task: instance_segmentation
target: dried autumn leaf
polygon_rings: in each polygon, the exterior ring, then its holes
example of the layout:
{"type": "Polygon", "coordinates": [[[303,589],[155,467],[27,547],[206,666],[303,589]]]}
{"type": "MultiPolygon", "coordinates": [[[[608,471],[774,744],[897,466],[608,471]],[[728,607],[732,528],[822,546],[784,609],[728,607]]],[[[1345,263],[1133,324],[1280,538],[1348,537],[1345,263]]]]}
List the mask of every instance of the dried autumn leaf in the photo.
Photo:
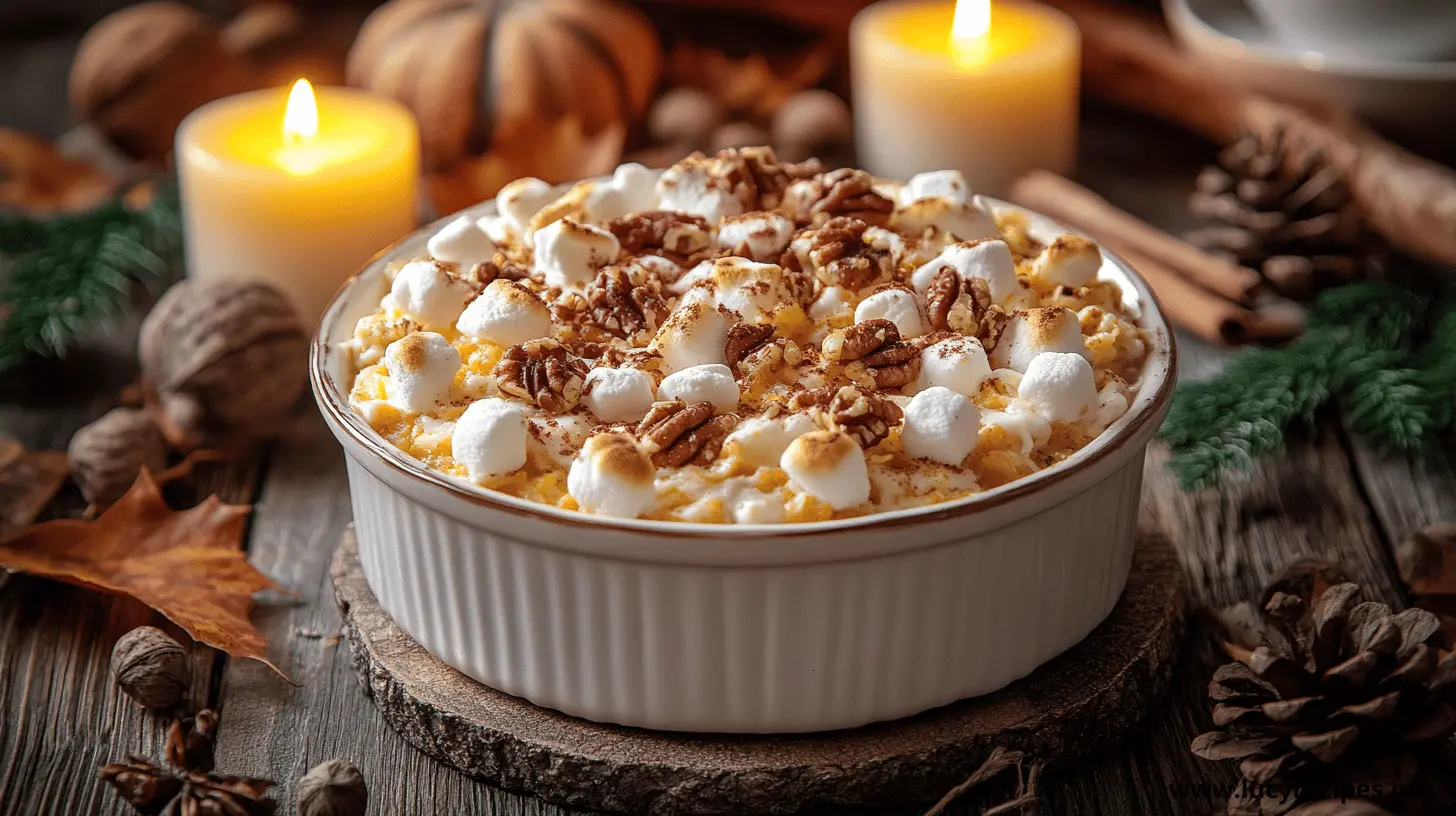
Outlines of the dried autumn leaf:
{"type": "Polygon", "coordinates": [[[37,524],[21,535],[0,544],[0,567],[135,597],[179,625],[195,639],[235,656],[257,659],[282,672],[263,656],[268,642],[248,621],[255,591],[281,588],[249,564],[239,546],[249,507],[222,504],[214,495],[189,510],[177,512],[166,505],[151,474],[144,469],[126,494],[94,521],[66,519],[37,524]]]}
{"type": "Polygon", "coordinates": [[[1412,534],[1397,548],[1397,561],[1402,579],[1415,597],[1416,605],[1438,615],[1449,640],[1456,646],[1456,523],[1443,523],[1429,526],[1412,534]]]}
{"type": "Polygon", "coordinates": [[[68,471],[65,453],[50,451],[28,451],[17,440],[0,434],[0,542],[18,533],[29,525],[54,496],[66,479],[68,471]]]}

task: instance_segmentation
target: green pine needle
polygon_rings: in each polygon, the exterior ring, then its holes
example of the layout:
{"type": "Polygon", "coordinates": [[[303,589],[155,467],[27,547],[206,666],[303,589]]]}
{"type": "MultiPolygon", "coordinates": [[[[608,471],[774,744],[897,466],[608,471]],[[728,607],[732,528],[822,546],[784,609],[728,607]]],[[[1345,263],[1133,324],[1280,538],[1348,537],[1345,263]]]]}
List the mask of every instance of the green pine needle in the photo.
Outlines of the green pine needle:
{"type": "Polygon", "coordinates": [[[132,210],[118,200],[81,214],[39,219],[13,214],[0,215],[0,254],[5,261],[0,289],[0,372],[13,367],[32,356],[61,357],[85,333],[119,315],[131,305],[137,283],[156,290],[172,278],[181,265],[182,233],[176,187],[169,185],[159,191],[153,203],[144,210],[132,210]]]}
{"type": "Polygon", "coordinates": [[[1215,379],[1180,385],[1160,434],[1172,450],[1170,467],[1187,489],[1210,485],[1227,472],[1248,471],[1259,458],[1282,449],[1289,429],[1311,425],[1321,407],[1337,404],[1352,432],[1385,450],[1408,452],[1422,449],[1432,436],[1451,431],[1456,415],[1456,297],[1447,295],[1431,306],[1430,299],[1410,289],[1386,283],[1358,283],[1323,293],[1310,310],[1305,336],[1281,349],[1250,349],[1235,355],[1215,379]]]}

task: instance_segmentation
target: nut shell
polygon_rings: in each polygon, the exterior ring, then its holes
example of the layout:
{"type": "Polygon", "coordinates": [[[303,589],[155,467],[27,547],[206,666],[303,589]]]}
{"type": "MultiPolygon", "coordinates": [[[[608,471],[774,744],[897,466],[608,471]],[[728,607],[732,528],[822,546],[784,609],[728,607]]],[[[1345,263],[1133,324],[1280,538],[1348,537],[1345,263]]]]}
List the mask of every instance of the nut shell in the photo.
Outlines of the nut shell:
{"type": "Polygon", "coordinates": [[[298,789],[298,816],[364,816],[367,810],[368,798],[367,785],[361,772],[349,762],[339,759],[330,759],[314,767],[300,781],[298,789]]]}
{"type": "Polygon", "coordinates": [[[229,280],[209,281],[190,279],[178,283],[161,298],[142,326],[139,348],[144,382],[160,411],[159,421],[169,441],[181,448],[236,446],[279,436],[307,382],[308,339],[288,299],[264,283],[229,280]]]}
{"type": "Polygon", "coordinates": [[[67,449],[67,460],[70,473],[88,502],[97,505],[109,505],[120,499],[135,480],[141,468],[145,467],[155,473],[166,466],[166,442],[160,429],[146,411],[122,407],[111,411],[76,432],[67,449]]]}
{"type": "Polygon", "coordinates": [[[132,630],[118,640],[112,651],[111,668],[116,684],[129,696],[144,707],[156,709],[167,709],[176,704],[187,692],[186,650],[175,640],[159,629],[149,626],[142,626],[132,630]]]}

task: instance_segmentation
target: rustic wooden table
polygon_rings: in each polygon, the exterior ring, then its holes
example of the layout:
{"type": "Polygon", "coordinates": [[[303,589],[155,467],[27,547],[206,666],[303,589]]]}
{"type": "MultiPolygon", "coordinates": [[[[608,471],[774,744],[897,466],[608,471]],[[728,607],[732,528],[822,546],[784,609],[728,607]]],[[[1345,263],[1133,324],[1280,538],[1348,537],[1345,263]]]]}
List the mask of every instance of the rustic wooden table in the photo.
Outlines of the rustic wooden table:
{"type": "MultiPolygon", "coordinates": [[[[315,763],[334,756],[353,760],[369,780],[373,814],[565,814],[566,810],[479,783],[416,752],[388,727],[359,686],[335,637],[341,623],[329,578],[330,556],[351,516],[342,454],[310,408],[291,437],[257,459],[204,469],[193,484],[170,493],[178,505],[214,491],[230,502],[256,504],[246,542],[251,561],[301,598],[297,603],[268,601],[254,614],[257,625],[272,641],[275,661],[300,685],[291,687],[262,665],[192,648],[193,705],[221,711],[218,766],[223,771],[278,779],[280,799],[292,803],[296,780],[315,763]]],[[[1196,602],[1223,604],[1254,595],[1262,582],[1290,558],[1311,553],[1340,560],[1380,600],[1399,604],[1392,546],[1423,524],[1456,518],[1456,473],[1442,450],[1421,465],[1388,460],[1351,439],[1332,418],[1244,480],[1194,494],[1181,491],[1164,468],[1165,452],[1155,447],[1147,458],[1144,506],[1145,519],[1176,541],[1189,592],[1196,602]]],[[[138,708],[114,687],[107,672],[110,649],[119,636],[136,625],[163,622],[138,603],[18,575],[0,589],[0,814],[120,814],[128,811],[95,777],[99,766],[132,753],[160,755],[167,722],[138,708]]],[[[1165,703],[1151,711],[1122,749],[1049,774],[1043,781],[1044,812],[1051,814],[1206,814],[1219,811],[1226,794],[1191,792],[1189,786],[1235,784],[1233,768],[1201,762],[1187,752],[1190,739],[1210,724],[1205,687],[1218,658],[1207,625],[1194,621],[1165,703]]],[[[134,372],[130,346],[134,325],[99,339],[65,362],[41,364],[0,377],[0,429],[37,448],[64,449],[73,430],[108,409],[134,372]]],[[[1172,228],[1196,168],[1213,150],[1151,123],[1096,111],[1087,118],[1081,178],[1117,203],[1172,228]]],[[[1179,338],[1181,377],[1202,378],[1217,370],[1226,354],[1185,336],[1179,338]]],[[[978,813],[974,797],[949,812],[978,813]]],[[[906,803],[904,814],[922,813],[923,805],[906,803]]],[[[58,510],[77,510],[75,496],[58,510]]]]}

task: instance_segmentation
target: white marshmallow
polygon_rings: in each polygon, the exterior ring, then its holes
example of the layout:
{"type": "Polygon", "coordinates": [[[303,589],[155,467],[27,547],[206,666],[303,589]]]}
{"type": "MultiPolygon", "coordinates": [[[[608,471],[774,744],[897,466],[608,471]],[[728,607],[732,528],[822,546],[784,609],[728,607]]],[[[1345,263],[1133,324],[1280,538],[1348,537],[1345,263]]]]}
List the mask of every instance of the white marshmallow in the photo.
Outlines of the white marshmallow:
{"type": "Polygon", "coordinates": [[[565,289],[581,287],[592,280],[598,270],[614,262],[620,251],[619,240],[608,231],[567,218],[563,218],[537,231],[534,236],[534,267],[542,273],[547,286],[565,289]]]}
{"type": "Polygon", "coordinates": [[[957,336],[926,347],[921,354],[921,365],[916,387],[921,390],[937,386],[944,387],[968,397],[978,394],[982,383],[991,376],[991,368],[982,344],[975,337],[957,336]]]}
{"type": "Polygon", "coordinates": [[[389,345],[385,351],[385,364],[390,376],[387,389],[391,402],[401,410],[418,413],[428,411],[447,398],[461,363],[459,352],[441,335],[433,332],[413,332],[389,345]]]}
{"type": "Polygon", "coordinates": [[[738,524],[771,524],[784,522],[785,513],[784,505],[778,496],[763,493],[752,489],[739,491],[732,502],[734,522],[738,524]]]}
{"type": "Polygon", "coordinates": [[[442,328],[453,324],[474,294],[474,289],[466,282],[433,260],[416,260],[408,263],[396,273],[389,294],[380,302],[385,309],[396,309],[406,316],[428,328],[442,328]]]}
{"type": "Polygon", "coordinates": [[[938,256],[916,269],[911,276],[911,282],[917,292],[924,294],[941,268],[951,266],[963,280],[978,278],[985,280],[992,298],[998,304],[1005,305],[1020,294],[1020,285],[1016,277],[1015,262],[1007,244],[1000,240],[989,240],[953,244],[944,248],[938,256]]]}
{"type": "Polygon", "coordinates": [[[1035,357],[1044,352],[1060,352],[1087,355],[1076,313],[1062,307],[1039,307],[1016,313],[1009,320],[992,353],[992,362],[998,368],[1009,368],[1025,373],[1035,357]]]}
{"type": "Polygon", "coordinates": [[[1102,263],[1101,251],[1093,241],[1076,235],[1066,234],[1059,237],[1043,250],[1035,262],[1033,274],[1040,281],[1049,286],[1067,286],[1079,289],[1095,280],[1102,263]]]}
{"type": "Polygon", "coordinates": [[[594,424],[590,418],[577,414],[562,414],[564,415],[531,417],[529,421],[529,437],[527,445],[528,456],[542,456],[559,466],[569,466],[590,433],[594,424]]]}
{"type": "Polygon", "coordinates": [[[656,208],[657,204],[656,184],[658,175],[639,163],[624,163],[616,168],[611,179],[607,181],[594,183],[586,198],[586,209],[592,221],[601,222],[656,208]]]}
{"type": "Polygon", "coordinates": [[[670,373],[705,364],[726,364],[724,349],[730,324],[728,319],[711,304],[698,301],[682,303],[664,322],[654,337],[651,347],[662,355],[664,367],[670,373]]]}
{"type": "Polygon", "coordinates": [[[477,264],[491,260],[496,250],[496,244],[478,225],[476,221],[463,215],[443,227],[428,240],[427,248],[430,255],[439,260],[459,264],[461,268],[467,270],[477,264]]]}
{"type": "Polygon", "coordinates": [[[775,418],[755,417],[742,421],[725,440],[724,449],[754,467],[776,467],[788,446],[797,438],[813,431],[822,430],[809,412],[798,412],[775,418]]]}
{"type": "Polygon", "coordinates": [[[809,316],[816,321],[822,322],[834,317],[847,316],[853,314],[850,306],[854,294],[847,289],[839,286],[826,286],[810,307],[809,316]]]}
{"type": "Polygon", "coordinates": [[[932,228],[938,233],[960,241],[974,241],[999,237],[999,231],[991,214],[974,203],[965,203],[938,197],[917,200],[895,211],[892,222],[903,231],[915,237],[932,228]]]}
{"type": "Polygon", "coordinates": [[[456,324],[457,329],[465,335],[486,340],[501,346],[510,346],[531,340],[550,336],[552,323],[551,313],[545,303],[534,293],[514,281],[498,279],[490,283],[483,292],[468,305],[456,324]]]}
{"type": "Polygon", "coordinates": [[[983,427],[998,427],[1019,438],[1021,443],[1020,452],[1024,455],[1028,455],[1037,447],[1048,441],[1052,430],[1048,421],[1029,407],[1024,400],[1016,399],[1003,411],[984,411],[981,418],[983,427]]]}
{"type": "Polygon", "coordinates": [[[510,219],[498,214],[484,216],[476,220],[477,227],[497,246],[508,244],[518,237],[510,219]]]}
{"type": "Polygon", "coordinates": [[[658,399],[664,401],[679,399],[690,405],[699,402],[711,402],[718,412],[730,412],[737,406],[740,396],[738,386],[728,365],[715,363],[693,366],[673,373],[664,378],[658,389],[658,399]]]}
{"type": "MultiPolygon", "coordinates": [[[[705,288],[710,295],[714,304],[735,313],[745,321],[752,323],[764,322],[781,308],[796,303],[789,276],[782,267],[775,264],[760,263],[737,257],[726,257],[700,264],[678,281],[673,288],[691,295],[691,288],[705,288]]],[[[684,303],[703,295],[699,294],[685,298],[684,303]]]]}
{"type": "Polygon", "coordinates": [[[925,330],[918,300],[914,293],[904,289],[890,288],[875,293],[861,301],[855,310],[854,317],[856,324],[873,319],[887,319],[894,323],[902,339],[910,339],[924,334],[925,330]]]}
{"type": "Polygon", "coordinates": [[[919,200],[929,198],[941,198],[964,204],[970,202],[970,191],[962,174],[955,170],[941,170],[916,174],[902,189],[900,195],[900,205],[907,205],[919,200]]]}
{"type": "Polygon", "coordinates": [[[968,398],[946,387],[934,386],[918,393],[904,409],[904,424],[901,435],[901,444],[906,453],[912,457],[928,459],[950,465],[958,465],[977,445],[981,411],[968,398]]]}
{"type": "Polygon", "coordinates": [[[669,259],[656,255],[641,255],[632,259],[632,263],[656,274],[663,282],[671,284],[683,276],[684,271],[680,265],[669,259]]]}
{"type": "Polygon", "coordinates": [[[551,185],[537,178],[527,177],[510,182],[500,189],[496,197],[497,209],[515,231],[517,235],[525,235],[532,217],[558,197],[551,185]]]}
{"type": "Polygon", "coordinates": [[[581,402],[602,422],[635,422],[644,416],[654,401],[654,381],[651,375],[639,369],[598,367],[591,370],[586,377],[581,402]]]}
{"type": "Polygon", "coordinates": [[[840,431],[814,431],[798,437],[785,450],[780,460],[780,466],[800,489],[838,510],[853,507],[868,501],[870,494],[870,483],[866,461],[862,449],[851,437],[840,431]]]}
{"type": "Polygon", "coordinates": [[[907,256],[904,238],[899,233],[879,227],[870,227],[862,234],[862,241],[871,248],[888,252],[892,264],[898,264],[907,256]]]}
{"type": "Polygon", "coordinates": [[[1120,379],[1112,378],[1098,393],[1098,402],[1091,421],[1091,430],[1099,433],[1124,415],[1127,411],[1130,404],[1129,395],[1126,386],[1120,379]]]}
{"type": "Polygon", "coordinates": [[[777,261],[787,247],[796,229],[793,221],[778,213],[769,212],[752,214],[725,218],[719,228],[717,239],[718,246],[729,252],[759,261],[777,261]]]}
{"type": "Polygon", "coordinates": [[[453,458],[467,468],[470,480],[480,483],[493,476],[499,476],[516,471],[525,464],[527,448],[527,419],[514,404],[499,398],[485,398],[471,403],[457,421],[451,438],[453,458]]]}
{"type": "Polygon", "coordinates": [[[573,461],[568,474],[568,491],[582,510],[602,515],[636,518],[656,501],[654,487],[656,470],[648,456],[632,436],[619,432],[600,432],[588,438],[577,458],[573,461]]]}
{"type": "Polygon", "coordinates": [[[743,204],[727,190],[717,187],[704,160],[688,159],[665,170],[657,182],[658,206],[662,209],[672,210],[702,217],[716,225],[728,216],[743,214],[743,204]]]}
{"type": "Polygon", "coordinates": [[[1020,382],[1018,396],[1032,405],[1043,417],[1052,422],[1074,422],[1080,420],[1086,412],[1099,402],[1094,373],[1090,363],[1078,353],[1044,352],[1032,359],[1020,382]]]}

